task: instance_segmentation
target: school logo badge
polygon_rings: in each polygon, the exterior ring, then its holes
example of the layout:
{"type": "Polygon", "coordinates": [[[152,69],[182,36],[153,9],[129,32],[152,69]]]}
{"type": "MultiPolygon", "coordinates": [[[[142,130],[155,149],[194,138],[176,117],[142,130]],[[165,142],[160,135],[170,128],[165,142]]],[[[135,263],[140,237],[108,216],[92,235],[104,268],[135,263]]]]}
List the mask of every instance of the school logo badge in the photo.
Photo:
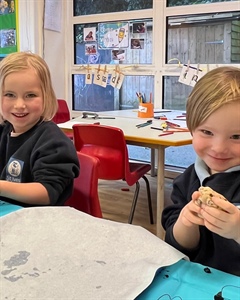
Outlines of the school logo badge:
{"type": "Polygon", "coordinates": [[[15,182],[21,182],[21,177],[23,166],[23,161],[17,160],[13,158],[11,158],[8,163],[7,168],[6,180],[8,181],[15,182]]]}

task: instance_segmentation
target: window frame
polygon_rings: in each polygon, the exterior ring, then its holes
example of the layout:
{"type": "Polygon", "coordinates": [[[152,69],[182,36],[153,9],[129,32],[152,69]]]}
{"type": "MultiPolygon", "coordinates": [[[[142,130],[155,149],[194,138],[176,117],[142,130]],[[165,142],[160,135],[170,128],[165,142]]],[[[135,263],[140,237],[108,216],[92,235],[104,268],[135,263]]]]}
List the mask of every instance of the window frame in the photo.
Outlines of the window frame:
{"type": "MultiPolygon", "coordinates": [[[[154,95],[161,95],[158,97],[155,96],[154,106],[162,109],[163,81],[164,76],[179,76],[180,71],[178,62],[169,64],[166,63],[166,34],[167,18],[172,16],[191,15],[214,13],[222,13],[234,11],[238,11],[240,6],[238,1],[190,5],[171,7],[167,7],[167,3],[166,0],[161,1],[157,0],[153,0],[153,8],[149,9],[101,14],[80,16],[73,17],[73,1],[67,1],[68,23],[66,38],[68,47],[66,65],[67,63],[68,75],[67,82],[69,83],[67,90],[68,98],[72,99],[73,95],[72,84],[72,75],[77,74],[84,74],[84,65],[78,65],[74,64],[74,25],[77,24],[91,23],[123,21],[134,19],[149,18],[153,18],[153,55],[152,64],[137,65],[130,65],[124,64],[125,71],[125,75],[154,75],[154,95]],[[160,39],[159,37],[159,32],[163,33],[160,39]]],[[[78,116],[80,112],[76,111],[72,111],[72,116],[78,116]]],[[[206,64],[201,64],[201,68],[207,68],[206,64]]],[[[214,64],[208,64],[210,68],[214,67],[214,64]]],[[[108,65],[109,69],[114,68],[112,65],[108,65]]],[[[240,64],[230,64],[236,66],[240,67],[240,64]]],[[[92,65],[93,68],[98,66],[96,65],[92,65]]],[[[187,62],[180,62],[182,64],[187,62]]]]}

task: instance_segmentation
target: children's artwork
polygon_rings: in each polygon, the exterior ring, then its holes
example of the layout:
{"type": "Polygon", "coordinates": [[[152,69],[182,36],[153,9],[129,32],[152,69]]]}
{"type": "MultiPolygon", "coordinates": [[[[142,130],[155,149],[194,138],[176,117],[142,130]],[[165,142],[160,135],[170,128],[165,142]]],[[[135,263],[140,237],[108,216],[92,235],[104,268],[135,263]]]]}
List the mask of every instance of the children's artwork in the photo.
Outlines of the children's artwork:
{"type": "Polygon", "coordinates": [[[112,59],[115,60],[120,61],[124,61],[125,59],[125,50],[112,50],[112,59]]]}
{"type": "Polygon", "coordinates": [[[133,33],[145,33],[145,23],[143,22],[139,22],[137,23],[133,23],[133,33]]]}
{"type": "Polygon", "coordinates": [[[144,39],[131,39],[131,49],[144,49],[144,39]]]}
{"type": "Polygon", "coordinates": [[[96,41],[96,28],[94,27],[90,27],[92,28],[85,28],[83,29],[84,37],[84,41],[96,41]]]}
{"type": "Polygon", "coordinates": [[[123,48],[128,48],[129,44],[129,23],[127,22],[120,22],[116,23],[101,23],[98,25],[99,33],[98,41],[99,43],[99,49],[104,49],[120,47],[123,48]]]}

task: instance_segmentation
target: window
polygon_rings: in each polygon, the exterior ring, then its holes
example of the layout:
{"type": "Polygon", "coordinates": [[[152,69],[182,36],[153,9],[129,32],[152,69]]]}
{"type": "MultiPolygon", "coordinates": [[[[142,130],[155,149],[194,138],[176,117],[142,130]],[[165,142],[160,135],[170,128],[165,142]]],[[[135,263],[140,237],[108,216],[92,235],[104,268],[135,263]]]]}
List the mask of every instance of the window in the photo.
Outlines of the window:
{"type": "Polygon", "coordinates": [[[152,8],[153,4],[153,0],[130,0],[126,1],[124,0],[104,0],[104,5],[102,1],[96,0],[75,0],[74,3],[74,16],[88,15],[95,14],[99,14],[117,12],[131,11],[135,10],[152,8]]]}
{"type": "Polygon", "coordinates": [[[168,0],[167,2],[168,6],[177,6],[186,5],[203,4],[210,4],[220,2],[237,1],[239,0],[168,0]]]}
{"type": "Polygon", "coordinates": [[[168,24],[167,31],[167,61],[176,56],[180,61],[185,62],[189,60],[191,63],[210,64],[221,64],[240,63],[240,12],[230,12],[226,13],[202,14],[185,16],[169,17],[167,19],[168,24]]]}
{"type": "Polygon", "coordinates": [[[100,86],[93,84],[89,84],[91,85],[85,83],[85,75],[73,75],[73,84],[74,98],[73,109],[81,111],[85,110],[90,111],[104,111],[124,109],[137,109],[139,105],[138,98],[137,100],[136,92],[141,92],[146,95],[147,98],[154,89],[154,83],[153,76],[128,76],[124,79],[123,84],[120,90],[114,88],[109,84],[104,88],[100,86]],[[141,87],[146,85],[146,89],[141,87]]]}
{"type": "MultiPolygon", "coordinates": [[[[148,94],[152,91],[155,108],[177,109],[185,110],[186,100],[193,87],[182,84],[178,81],[182,66],[189,62],[206,70],[221,64],[233,64],[240,67],[240,17],[238,1],[196,0],[151,0],[105,1],[103,6],[101,1],[75,0],[71,9],[72,13],[69,31],[73,33],[69,37],[69,45],[72,45],[72,53],[70,67],[72,82],[69,97],[73,99],[73,107],[77,116],[79,110],[92,110],[99,111],[137,108],[138,104],[136,94],[136,90],[148,94]],[[108,85],[104,88],[100,86],[85,83],[85,75],[88,67],[92,74],[100,65],[107,68],[110,74],[117,65],[125,76],[122,86],[118,89],[108,85]],[[120,43],[111,45],[113,36],[107,36],[105,43],[101,40],[108,29],[113,30],[120,22],[119,35],[121,27],[125,29],[120,32],[127,36],[128,41],[122,48],[120,43]],[[142,25],[144,27],[143,32],[139,32],[142,25]]],[[[195,157],[191,146],[171,147],[166,149],[166,164],[185,167],[194,161],[195,157]],[[177,158],[181,156],[181,161],[177,158]]],[[[130,157],[150,160],[150,149],[140,149],[131,146],[130,157]]]]}

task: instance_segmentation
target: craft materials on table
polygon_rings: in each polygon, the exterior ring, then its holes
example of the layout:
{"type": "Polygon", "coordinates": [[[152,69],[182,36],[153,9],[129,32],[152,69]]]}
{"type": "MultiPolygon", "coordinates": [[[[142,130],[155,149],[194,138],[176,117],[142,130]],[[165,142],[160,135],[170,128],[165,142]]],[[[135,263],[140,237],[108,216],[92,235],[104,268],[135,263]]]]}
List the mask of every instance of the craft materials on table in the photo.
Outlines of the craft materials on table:
{"type": "Polygon", "coordinates": [[[100,117],[97,113],[87,112],[83,112],[82,117],[83,118],[99,119],[115,119],[115,117],[110,117],[106,116],[100,117]]]}
{"type": "Polygon", "coordinates": [[[164,136],[173,134],[175,132],[164,132],[164,133],[157,135],[160,136],[164,136]]]}
{"type": "Polygon", "coordinates": [[[173,123],[169,121],[166,120],[166,121],[160,124],[160,127],[157,127],[151,126],[151,129],[158,130],[160,130],[164,132],[160,134],[157,136],[163,136],[168,135],[179,132],[189,132],[188,128],[182,128],[179,124],[173,123]]]}
{"type": "Polygon", "coordinates": [[[150,120],[146,121],[145,123],[142,123],[135,126],[138,128],[139,128],[147,126],[152,124],[152,120],[150,120]]]}
{"type": "Polygon", "coordinates": [[[152,92],[150,92],[149,99],[149,101],[148,101],[145,93],[137,92],[136,93],[139,103],[152,103],[152,92]]]}

